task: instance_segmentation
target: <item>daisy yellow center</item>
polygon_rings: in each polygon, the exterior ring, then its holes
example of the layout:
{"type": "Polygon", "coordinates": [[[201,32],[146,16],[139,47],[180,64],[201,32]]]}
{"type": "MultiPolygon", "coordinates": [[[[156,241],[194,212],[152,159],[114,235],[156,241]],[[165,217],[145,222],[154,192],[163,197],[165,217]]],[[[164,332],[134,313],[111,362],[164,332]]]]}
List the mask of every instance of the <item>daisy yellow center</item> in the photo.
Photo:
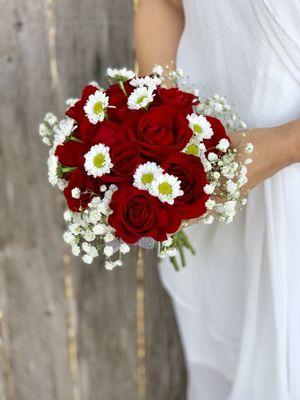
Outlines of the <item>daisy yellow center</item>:
{"type": "Polygon", "coordinates": [[[196,144],[190,144],[186,149],[186,153],[188,154],[197,156],[198,154],[198,148],[196,144]]]}
{"type": "Polygon", "coordinates": [[[194,124],[193,127],[194,132],[198,134],[202,133],[203,130],[199,124],[194,124]]]}
{"type": "Polygon", "coordinates": [[[159,184],[158,189],[161,194],[166,195],[171,195],[172,193],[172,186],[167,182],[161,182],[163,183],[159,184]]]}
{"type": "Polygon", "coordinates": [[[139,97],[136,102],[138,102],[136,103],[140,105],[147,97],[146,95],[145,95],[143,95],[139,97]]]}
{"type": "Polygon", "coordinates": [[[101,153],[97,154],[93,159],[93,163],[96,168],[102,168],[105,164],[105,155],[101,153]]]}
{"type": "Polygon", "coordinates": [[[102,113],[103,111],[103,106],[102,102],[98,101],[100,102],[95,103],[93,109],[94,113],[97,115],[102,113]]]}
{"type": "Polygon", "coordinates": [[[148,173],[143,174],[141,179],[143,184],[150,184],[152,183],[154,178],[153,173],[150,172],[148,173]]]}

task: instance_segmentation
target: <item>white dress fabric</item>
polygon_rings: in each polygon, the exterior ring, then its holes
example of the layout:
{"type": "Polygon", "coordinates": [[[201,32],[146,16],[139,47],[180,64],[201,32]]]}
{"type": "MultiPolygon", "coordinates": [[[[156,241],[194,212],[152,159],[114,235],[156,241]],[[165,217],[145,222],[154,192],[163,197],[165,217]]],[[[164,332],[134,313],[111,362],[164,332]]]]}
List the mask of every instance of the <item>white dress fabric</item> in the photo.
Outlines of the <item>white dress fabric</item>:
{"type": "MultiPolygon", "coordinates": [[[[207,226],[199,224],[191,226],[187,230],[197,251],[196,256],[188,255],[186,268],[177,273],[166,260],[159,268],[162,281],[171,296],[180,330],[188,372],[188,400],[300,400],[300,164],[294,164],[261,184],[251,192],[247,208],[231,224],[207,226]]],[[[226,96],[241,118],[251,127],[274,126],[300,118],[300,0],[184,0],[186,21],[185,28],[178,50],[177,63],[189,76],[191,82],[200,88],[204,86],[207,95],[219,94],[226,96]]]]}

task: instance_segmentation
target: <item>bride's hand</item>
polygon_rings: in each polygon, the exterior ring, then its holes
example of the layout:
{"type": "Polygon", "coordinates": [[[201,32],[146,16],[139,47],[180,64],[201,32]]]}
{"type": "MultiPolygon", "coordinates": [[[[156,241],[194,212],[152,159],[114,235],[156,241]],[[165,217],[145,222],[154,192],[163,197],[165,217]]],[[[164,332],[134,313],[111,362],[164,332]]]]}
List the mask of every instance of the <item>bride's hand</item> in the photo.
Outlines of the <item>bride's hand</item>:
{"type": "MultiPolygon", "coordinates": [[[[240,161],[250,157],[253,161],[247,166],[248,170],[248,182],[245,186],[245,191],[249,191],[263,181],[282,169],[294,163],[300,162],[300,120],[276,127],[256,129],[230,133],[228,135],[231,140],[232,147],[239,148],[238,156],[240,161]],[[245,143],[252,143],[254,147],[254,151],[250,156],[244,152],[245,143]]],[[[185,226],[189,226],[199,222],[200,218],[188,221],[185,226]]]]}
{"type": "Polygon", "coordinates": [[[248,130],[245,132],[234,132],[229,134],[231,141],[233,147],[237,147],[241,141],[240,150],[238,156],[240,160],[247,158],[251,158],[252,162],[247,166],[248,170],[248,182],[244,190],[250,190],[266,179],[272,176],[277,172],[291,164],[296,162],[300,162],[300,121],[296,121],[276,127],[248,130]],[[254,150],[250,157],[244,151],[245,144],[250,142],[254,145],[254,150]]]}

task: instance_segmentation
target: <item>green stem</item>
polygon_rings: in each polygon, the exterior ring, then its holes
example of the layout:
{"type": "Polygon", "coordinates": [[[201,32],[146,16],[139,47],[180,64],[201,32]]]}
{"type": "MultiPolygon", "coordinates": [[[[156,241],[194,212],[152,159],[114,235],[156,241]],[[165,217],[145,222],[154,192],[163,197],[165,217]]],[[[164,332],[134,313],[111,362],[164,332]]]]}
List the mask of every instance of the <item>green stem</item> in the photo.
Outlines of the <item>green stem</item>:
{"type": "Polygon", "coordinates": [[[78,168],[76,167],[62,167],[62,173],[68,173],[72,172],[78,168]]]}
{"type": "Polygon", "coordinates": [[[82,145],[83,141],[73,136],[71,136],[70,135],[69,140],[79,143],[81,143],[82,145]]]}
{"type": "Polygon", "coordinates": [[[170,257],[170,260],[173,266],[176,271],[179,271],[179,268],[177,260],[175,256],[171,256],[173,257],[170,257]]]}
{"type": "Polygon", "coordinates": [[[177,247],[178,245],[177,249],[178,248],[181,261],[182,267],[186,267],[186,263],[184,251],[184,245],[181,239],[178,236],[177,247]]]}
{"type": "Polygon", "coordinates": [[[121,89],[125,95],[125,96],[129,96],[128,95],[125,88],[123,81],[119,81],[119,85],[121,89]]]}
{"type": "Polygon", "coordinates": [[[181,239],[186,247],[190,250],[193,255],[194,255],[196,254],[195,250],[188,237],[182,230],[178,233],[181,235],[181,239]]]}

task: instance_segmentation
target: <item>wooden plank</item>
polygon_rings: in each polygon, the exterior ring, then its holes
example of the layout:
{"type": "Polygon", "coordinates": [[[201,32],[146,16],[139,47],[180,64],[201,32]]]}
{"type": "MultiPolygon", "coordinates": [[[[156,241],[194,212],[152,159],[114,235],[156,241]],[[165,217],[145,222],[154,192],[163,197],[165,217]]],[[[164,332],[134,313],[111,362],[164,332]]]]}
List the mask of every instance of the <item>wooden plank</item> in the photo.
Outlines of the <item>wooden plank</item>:
{"type": "Polygon", "coordinates": [[[173,311],[169,297],[161,284],[158,274],[157,258],[155,253],[144,251],[145,277],[146,320],[146,346],[147,374],[146,378],[148,395],[147,400],[155,399],[160,400],[170,399],[175,400],[183,400],[186,396],[186,375],[182,350],[177,327],[173,311]]]}
{"type": "Polygon", "coordinates": [[[0,110],[1,132],[0,144],[1,158],[0,177],[1,181],[0,220],[1,225],[0,242],[0,306],[6,318],[7,342],[11,363],[14,388],[14,399],[71,399],[71,391],[65,320],[65,303],[64,299],[60,211],[61,205],[55,192],[48,184],[45,164],[46,150],[37,136],[37,125],[46,109],[52,108],[52,100],[47,39],[45,28],[44,5],[42,1],[13,1],[7,2],[1,1],[1,12],[5,14],[0,26],[0,88],[2,103],[0,110]]]}
{"type": "MultiPolygon", "coordinates": [[[[79,367],[79,378],[81,399],[87,400],[137,398],[136,387],[136,315],[135,262],[136,256],[135,251],[127,259],[124,268],[113,272],[106,271],[101,261],[91,266],[86,266],[73,256],[71,264],[75,289],[79,367]]],[[[131,37],[131,23],[132,13],[130,0],[122,1],[122,8],[119,1],[77,0],[62,0],[55,3],[56,44],[59,80],[63,88],[62,93],[64,98],[79,96],[84,85],[93,80],[104,83],[104,74],[108,66],[132,66],[133,60],[131,37]]]]}
{"type": "MultiPolygon", "coordinates": [[[[8,2],[0,0],[2,13],[6,16],[0,27],[0,91],[3,97],[0,112],[1,131],[0,153],[3,166],[0,170],[2,190],[0,213],[0,225],[7,228],[0,231],[0,308],[5,312],[15,394],[15,399],[31,400],[36,398],[62,400],[73,399],[69,364],[62,257],[65,250],[61,238],[63,228],[62,217],[63,200],[60,194],[50,188],[46,178],[46,151],[36,134],[37,125],[46,110],[58,111],[66,97],[78,97],[84,84],[92,80],[102,81],[107,66],[133,65],[131,33],[131,0],[43,0],[22,2],[18,0],[8,2]],[[53,20],[56,36],[54,52],[57,59],[59,86],[53,91],[49,54],[46,9],[54,11],[53,20]]],[[[104,270],[103,265],[85,266],[77,258],[72,258],[71,266],[75,289],[75,311],[79,356],[79,378],[81,399],[87,400],[136,399],[136,311],[135,250],[128,258],[124,268],[111,273],[104,270]]],[[[158,280],[155,258],[149,253],[145,257],[147,364],[148,399],[183,399],[185,378],[179,341],[170,303],[158,280]]]]}

